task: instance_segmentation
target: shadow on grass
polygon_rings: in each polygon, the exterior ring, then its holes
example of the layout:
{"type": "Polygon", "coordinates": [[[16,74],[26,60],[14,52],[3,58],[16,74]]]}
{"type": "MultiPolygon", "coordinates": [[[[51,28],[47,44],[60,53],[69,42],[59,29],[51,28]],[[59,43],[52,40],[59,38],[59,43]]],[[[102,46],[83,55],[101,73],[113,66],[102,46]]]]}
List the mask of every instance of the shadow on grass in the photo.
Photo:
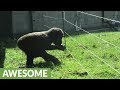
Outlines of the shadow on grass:
{"type": "Polygon", "coordinates": [[[61,64],[56,65],[51,62],[41,62],[37,64],[34,64],[34,67],[37,68],[49,68],[53,69],[57,66],[60,66],[61,64]]]}
{"type": "Polygon", "coordinates": [[[37,64],[34,64],[34,67],[39,68],[49,68],[53,69],[54,68],[54,64],[51,62],[41,62],[37,64]]]}
{"type": "Polygon", "coordinates": [[[39,68],[49,68],[54,69],[56,67],[61,65],[61,63],[58,63],[54,64],[53,62],[49,61],[45,62],[47,61],[43,62],[39,62],[38,64],[34,64],[34,67],[39,68]]]}
{"type": "MultiPolygon", "coordinates": [[[[53,69],[57,66],[61,66],[59,65],[55,65],[51,62],[39,62],[38,64],[34,64],[33,67],[30,68],[48,68],[53,69]]],[[[21,66],[18,67],[20,68],[26,68],[26,66],[25,65],[21,65],[21,66]]]]}

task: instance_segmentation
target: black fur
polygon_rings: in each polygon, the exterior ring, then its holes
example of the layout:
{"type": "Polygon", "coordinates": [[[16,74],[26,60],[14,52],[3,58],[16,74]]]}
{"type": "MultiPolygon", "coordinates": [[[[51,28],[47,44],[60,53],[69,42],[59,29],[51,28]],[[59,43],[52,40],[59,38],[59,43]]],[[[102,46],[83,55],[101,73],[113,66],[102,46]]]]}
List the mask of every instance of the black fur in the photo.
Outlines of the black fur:
{"type": "Polygon", "coordinates": [[[33,65],[33,59],[36,57],[41,57],[46,61],[51,61],[55,64],[60,63],[58,59],[53,56],[47,53],[46,50],[55,50],[53,49],[65,50],[65,46],[62,45],[62,38],[64,34],[62,30],[63,29],[57,28],[52,28],[47,31],[39,32],[35,32],[24,35],[18,39],[17,44],[20,49],[27,55],[27,58],[26,67],[32,67],[33,65]]]}

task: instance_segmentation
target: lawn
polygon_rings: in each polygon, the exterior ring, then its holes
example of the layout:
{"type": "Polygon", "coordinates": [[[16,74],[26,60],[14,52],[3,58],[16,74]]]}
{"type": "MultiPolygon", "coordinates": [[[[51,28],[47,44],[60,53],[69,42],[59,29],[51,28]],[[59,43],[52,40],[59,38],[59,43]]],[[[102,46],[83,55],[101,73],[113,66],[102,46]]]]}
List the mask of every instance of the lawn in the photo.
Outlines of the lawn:
{"type": "MultiPolygon", "coordinates": [[[[34,59],[35,68],[50,68],[51,70],[51,78],[56,79],[120,79],[120,32],[102,32],[100,33],[93,33],[93,35],[87,34],[81,34],[73,35],[66,37],[66,42],[67,50],[63,51],[56,50],[52,51],[48,51],[48,52],[56,57],[61,61],[61,65],[57,66],[55,66],[51,63],[50,62],[46,63],[45,62],[41,57],[34,59]],[[109,44],[101,40],[101,39],[103,39],[111,43],[113,44],[111,45],[109,44]],[[94,35],[100,38],[102,38],[100,39],[99,39],[93,36],[94,35]]],[[[26,58],[25,54],[17,47],[13,46],[15,47],[9,47],[5,48],[5,53],[4,68],[18,68],[22,66],[25,66],[26,58]]],[[[10,39],[9,41],[7,41],[12,43],[9,43],[5,42],[3,45],[11,46],[13,43],[10,39]]]]}

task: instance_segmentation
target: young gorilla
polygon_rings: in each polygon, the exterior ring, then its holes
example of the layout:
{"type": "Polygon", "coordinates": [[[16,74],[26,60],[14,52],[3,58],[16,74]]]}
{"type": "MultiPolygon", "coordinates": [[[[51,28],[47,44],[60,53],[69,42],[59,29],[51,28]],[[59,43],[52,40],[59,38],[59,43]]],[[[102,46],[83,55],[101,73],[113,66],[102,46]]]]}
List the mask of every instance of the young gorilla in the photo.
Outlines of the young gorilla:
{"type": "Polygon", "coordinates": [[[18,39],[17,44],[20,49],[24,52],[25,52],[25,53],[27,57],[26,67],[32,67],[33,65],[33,59],[36,57],[41,57],[46,61],[51,61],[55,64],[59,64],[61,62],[58,59],[51,55],[46,52],[46,50],[52,50],[56,49],[64,51],[66,47],[62,45],[62,38],[64,34],[62,30],[63,29],[58,28],[54,28],[56,27],[52,28],[47,31],[39,32],[35,32],[24,35],[18,39]]]}

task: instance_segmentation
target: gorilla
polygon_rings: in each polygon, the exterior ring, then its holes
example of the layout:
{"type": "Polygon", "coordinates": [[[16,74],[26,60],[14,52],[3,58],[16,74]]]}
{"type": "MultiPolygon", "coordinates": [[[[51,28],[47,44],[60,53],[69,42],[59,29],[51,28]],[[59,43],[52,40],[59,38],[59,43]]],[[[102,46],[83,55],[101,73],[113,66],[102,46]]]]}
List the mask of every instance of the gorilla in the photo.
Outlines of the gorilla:
{"type": "Polygon", "coordinates": [[[63,33],[62,29],[54,27],[48,30],[49,31],[35,32],[29,33],[22,36],[17,40],[17,44],[20,49],[25,53],[27,57],[26,66],[28,68],[33,67],[33,62],[34,58],[38,57],[42,57],[45,61],[51,61],[55,64],[60,64],[60,61],[58,59],[51,55],[46,52],[46,50],[54,50],[56,49],[64,51],[67,48],[63,45],[62,44],[62,38],[64,35],[64,31],[63,33]]]}

